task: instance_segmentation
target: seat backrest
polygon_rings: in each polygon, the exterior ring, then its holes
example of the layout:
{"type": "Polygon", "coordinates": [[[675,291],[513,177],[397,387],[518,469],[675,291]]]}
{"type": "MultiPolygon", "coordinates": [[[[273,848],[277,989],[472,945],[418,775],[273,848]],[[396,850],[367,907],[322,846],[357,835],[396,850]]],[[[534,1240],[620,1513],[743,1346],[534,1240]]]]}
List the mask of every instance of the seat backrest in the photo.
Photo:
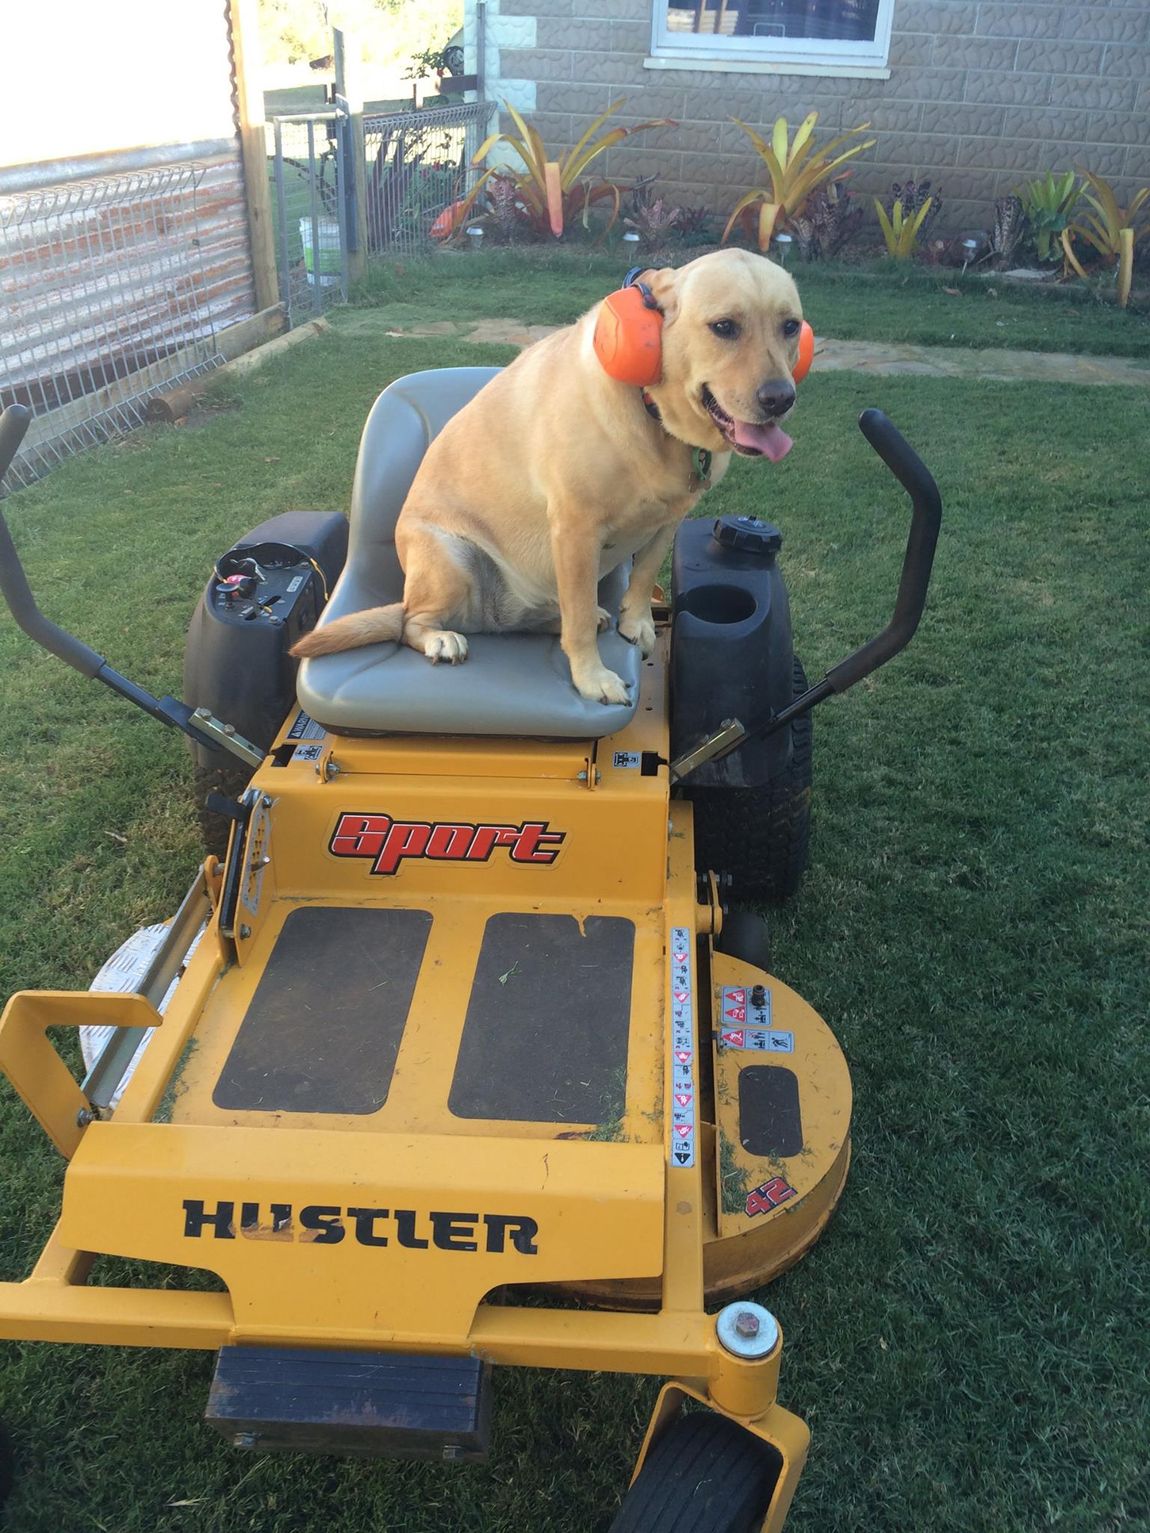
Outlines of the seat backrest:
{"type": "Polygon", "coordinates": [[[424,371],[398,378],[379,396],[368,417],[361,438],[352,493],[347,566],[358,591],[370,590],[373,601],[386,602],[401,599],[403,576],[395,550],[396,522],[428,445],[450,419],[502,370],[495,367],[467,367],[424,371]]]}

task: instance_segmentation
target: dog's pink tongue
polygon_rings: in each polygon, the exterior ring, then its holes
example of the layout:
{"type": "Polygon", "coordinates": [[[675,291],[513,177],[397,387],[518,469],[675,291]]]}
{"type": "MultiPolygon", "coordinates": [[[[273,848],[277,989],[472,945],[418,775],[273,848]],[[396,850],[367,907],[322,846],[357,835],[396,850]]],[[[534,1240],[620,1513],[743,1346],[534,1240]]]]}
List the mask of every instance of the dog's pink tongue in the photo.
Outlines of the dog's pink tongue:
{"type": "Polygon", "coordinates": [[[733,434],[735,443],[740,447],[753,449],[766,456],[774,463],[779,462],[790,450],[793,444],[792,439],[777,425],[773,423],[762,425],[748,423],[735,420],[733,434]]]}

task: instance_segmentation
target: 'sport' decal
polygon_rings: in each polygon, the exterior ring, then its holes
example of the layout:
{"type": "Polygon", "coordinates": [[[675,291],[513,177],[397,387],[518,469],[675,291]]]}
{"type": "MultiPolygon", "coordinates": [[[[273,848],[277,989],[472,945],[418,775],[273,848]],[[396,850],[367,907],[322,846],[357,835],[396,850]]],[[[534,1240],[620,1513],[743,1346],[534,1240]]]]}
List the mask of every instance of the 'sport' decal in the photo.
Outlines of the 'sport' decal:
{"type": "Polygon", "coordinates": [[[342,813],[336,824],[328,849],[334,856],[370,859],[372,875],[394,875],[404,861],[412,859],[474,863],[487,862],[498,848],[506,850],[510,861],[522,865],[553,865],[567,833],[551,830],[548,822],[524,822],[518,825],[458,822],[411,822],[395,819],[385,814],[342,813]]]}

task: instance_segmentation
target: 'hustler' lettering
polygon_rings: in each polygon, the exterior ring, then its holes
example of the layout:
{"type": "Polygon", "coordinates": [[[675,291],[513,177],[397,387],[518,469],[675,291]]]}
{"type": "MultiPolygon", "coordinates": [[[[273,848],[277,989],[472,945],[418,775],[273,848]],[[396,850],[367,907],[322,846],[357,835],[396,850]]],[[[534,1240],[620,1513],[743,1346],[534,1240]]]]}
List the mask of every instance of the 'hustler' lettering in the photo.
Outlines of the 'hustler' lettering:
{"type": "Polygon", "coordinates": [[[382,814],[342,813],[337,823],[328,848],[334,856],[372,859],[371,873],[392,876],[407,859],[476,863],[488,861],[496,849],[505,849],[512,863],[542,865],[554,863],[566,834],[550,830],[548,822],[524,822],[518,825],[453,822],[407,822],[382,814]]]}
{"type": "Polygon", "coordinates": [[[334,1245],[346,1240],[366,1246],[470,1252],[537,1254],[538,1223],[529,1216],[458,1211],[421,1211],[364,1206],[304,1205],[296,1211],[292,1204],[183,1199],[184,1235],[189,1238],[242,1239],[334,1245]]]}

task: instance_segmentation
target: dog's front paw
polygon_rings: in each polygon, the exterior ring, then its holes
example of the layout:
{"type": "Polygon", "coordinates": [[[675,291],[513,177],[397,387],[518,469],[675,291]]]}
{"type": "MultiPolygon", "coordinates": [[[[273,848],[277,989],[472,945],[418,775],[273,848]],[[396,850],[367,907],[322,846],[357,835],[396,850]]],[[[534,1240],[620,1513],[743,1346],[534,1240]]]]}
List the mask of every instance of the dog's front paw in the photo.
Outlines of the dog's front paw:
{"type": "Polygon", "coordinates": [[[614,672],[604,666],[575,679],[576,688],[585,699],[606,704],[629,704],[631,700],[627,684],[614,672]]]}
{"type": "Polygon", "coordinates": [[[644,658],[650,655],[655,647],[656,635],[653,620],[649,614],[624,614],[619,617],[618,632],[627,642],[638,645],[644,658]]]}
{"type": "Polygon", "coordinates": [[[432,664],[444,663],[458,664],[466,660],[468,653],[468,641],[464,635],[450,631],[431,631],[424,636],[422,642],[423,651],[432,664]]]}
{"type": "Polygon", "coordinates": [[[612,626],[613,620],[612,614],[601,606],[597,608],[597,632],[602,633],[607,631],[612,626]]]}

